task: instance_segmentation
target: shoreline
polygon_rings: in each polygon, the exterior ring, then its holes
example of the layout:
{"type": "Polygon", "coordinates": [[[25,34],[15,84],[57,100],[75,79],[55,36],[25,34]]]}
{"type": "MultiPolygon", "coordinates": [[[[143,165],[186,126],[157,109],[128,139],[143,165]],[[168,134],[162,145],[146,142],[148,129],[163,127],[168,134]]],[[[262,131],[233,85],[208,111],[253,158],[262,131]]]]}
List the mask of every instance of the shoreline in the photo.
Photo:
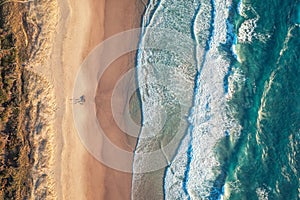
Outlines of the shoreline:
{"type": "MultiPolygon", "coordinates": [[[[84,59],[92,49],[102,41],[115,34],[136,27],[140,26],[141,15],[144,9],[142,2],[138,0],[128,0],[120,2],[116,0],[107,2],[103,0],[88,0],[90,1],[69,0],[68,2],[64,1],[58,2],[61,13],[53,50],[51,56],[50,80],[53,84],[58,108],[56,112],[55,129],[57,137],[56,150],[55,156],[57,165],[54,166],[57,179],[56,183],[57,194],[59,199],[130,199],[131,193],[131,182],[132,178],[131,174],[124,173],[116,171],[107,167],[95,160],[93,156],[89,154],[82,144],[76,132],[73,120],[72,107],[71,98],[72,100],[74,82],[79,68],[84,59]]],[[[106,76],[110,79],[120,76],[119,71],[123,66],[130,65],[130,61],[134,61],[134,53],[121,59],[118,70],[106,76]]],[[[105,90],[112,86],[113,82],[107,82],[107,88],[103,87],[99,88],[105,90]]],[[[97,112],[99,117],[107,112],[99,111],[97,103],[97,112]]],[[[128,140],[123,136],[113,136],[116,140],[123,139],[128,140]]],[[[105,96],[96,94],[100,100],[105,96]]],[[[106,123],[100,118],[100,123],[106,123]]],[[[110,132],[112,135],[115,131],[110,132]]],[[[128,97],[124,96],[124,100],[128,97]]]]}
{"type": "MultiPolygon", "coordinates": [[[[135,57],[135,52],[133,52],[122,56],[113,62],[103,75],[99,82],[95,99],[97,116],[100,124],[103,127],[106,134],[111,140],[114,143],[118,146],[128,151],[134,151],[135,139],[124,134],[114,122],[110,108],[110,101],[113,89],[119,79],[129,70],[134,67],[135,57]]],[[[100,187],[103,192],[103,197],[99,194],[90,194],[91,199],[131,199],[131,190],[132,174],[121,172],[110,168],[103,165],[90,156],[87,156],[87,168],[92,171],[86,175],[88,180],[93,176],[91,184],[94,190],[99,190],[100,187]],[[89,168],[89,166],[94,166],[93,168],[89,168]],[[102,173],[99,169],[103,169],[102,173]],[[105,176],[102,175],[104,171],[105,176]],[[102,181],[105,183],[102,185],[102,181]]],[[[116,0],[112,1],[105,2],[104,31],[104,40],[120,32],[139,27],[142,13],[144,9],[139,0],[126,0],[121,3],[116,0]]],[[[119,96],[121,109],[124,107],[128,98],[126,91],[119,96]]],[[[127,84],[126,89],[132,86],[127,84]]],[[[118,111],[122,114],[122,110],[118,111]]]]}

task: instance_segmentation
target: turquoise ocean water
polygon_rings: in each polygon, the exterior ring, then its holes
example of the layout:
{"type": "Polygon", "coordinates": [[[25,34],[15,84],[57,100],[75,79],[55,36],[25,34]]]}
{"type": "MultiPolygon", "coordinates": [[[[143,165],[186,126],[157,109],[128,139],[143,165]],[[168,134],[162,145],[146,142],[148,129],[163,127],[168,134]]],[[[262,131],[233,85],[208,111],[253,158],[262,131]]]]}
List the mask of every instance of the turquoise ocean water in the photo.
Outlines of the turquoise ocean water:
{"type": "MultiPolygon", "coordinates": [[[[246,199],[280,199],[287,200],[300,199],[300,88],[300,0],[269,0],[265,1],[253,0],[150,0],[143,19],[140,47],[147,45],[147,41],[151,43],[169,40],[183,48],[173,48],[172,52],[159,49],[153,50],[139,50],[137,61],[137,74],[142,106],[143,125],[135,152],[147,152],[166,146],[176,135],[180,136],[174,151],[164,152],[166,165],[158,181],[162,184],[156,189],[162,191],[164,199],[231,199],[235,200],[246,199]],[[157,34],[150,31],[152,27],[173,29],[184,36],[157,34]],[[146,137],[148,133],[152,137],[146,137]]],[[[141,190],[144,175],[133,175],[133,194],[141,190]]],[[[134,170],[142,165],[149,165],[148,161],[135,157],[134,170]]]]}

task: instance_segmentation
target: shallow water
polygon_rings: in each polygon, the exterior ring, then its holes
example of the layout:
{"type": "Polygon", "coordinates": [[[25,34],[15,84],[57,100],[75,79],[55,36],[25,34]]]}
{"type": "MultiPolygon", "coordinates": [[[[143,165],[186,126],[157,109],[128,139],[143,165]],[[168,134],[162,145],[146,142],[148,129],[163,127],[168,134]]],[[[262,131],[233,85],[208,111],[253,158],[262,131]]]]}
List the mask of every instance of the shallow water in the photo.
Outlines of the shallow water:
{"type": "MultiPolygon", "coordinates": [[[[300,199],[299,171],[300,105],[299,33],[299,1],[283,1],[275,0],[268,2],[249,0],[245,1],[208,0],[196,1],[162,1],[151,1],[145,14],[139,52],[137,58],[137,74],[142,106],[143,125],[137,147],[133,169],[140,172],[150,167],[153,160],[142,159],[142,153],[160,150],[165,164],[155,176],[160,177],[152,180],[157,186],[155,190],[163,193],[156,199],[177,199],[300,199]],[[151,43],[159,45],[157,49],[142,49],[151,43]],[[166,148],[176,138],[171,149],[166,148]],[[153,29],[164,29],[164,31],[153,31],[153,29]]],[[[142,182],[155,174],[155,170],[151,175],[145,173],[133,175],[133,193],[139,193],[147,190],[147,186],[140,187],[142,182]]]]}

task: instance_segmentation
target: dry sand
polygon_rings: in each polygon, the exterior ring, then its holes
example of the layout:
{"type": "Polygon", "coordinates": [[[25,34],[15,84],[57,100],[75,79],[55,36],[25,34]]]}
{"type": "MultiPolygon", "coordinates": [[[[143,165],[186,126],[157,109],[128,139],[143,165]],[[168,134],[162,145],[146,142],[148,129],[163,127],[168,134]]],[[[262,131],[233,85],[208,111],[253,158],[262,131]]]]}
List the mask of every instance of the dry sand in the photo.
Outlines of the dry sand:
{"type": "MultiPolygon", "coordinates": [[[[58,199],[90,199],[94,200],[101,199],[112,200],[125,199],[130,199],[131,185],[131,174],[120,172],[109,168],[98,162],[86,150],[81,143],[75,129],[72,114],[72,103],[70,100],[72,97],[73,87],[77,72],[84,59],[92,49],[102,41],[115,34],[135,27],[139,27],[141,16],[145,6],[141,0],[69,0],[70,1],[60,0],[59,2],[61,14],[54,50],[51,57],[52,62],[49,74],[54,85],[55,95],[57,102],[57,106],[55,128],[58,135],[56,152],[57,162],[57,183],[58,199]]],[[[115,62],[114,62],[101,80],[96,97],[97,115],[101,125],[106,127],[105,130],[108,136],[118,145],[128,150],[132,150],[135,140],[131,138],[127,138],[113,122],[110,107],[110,100],[112,89],[117,80],[127,71],[134,66],[134,53],[123,56],[115,62]]],[[[126,93],[121,97],[120,105],[123,105],[127,97],[126,93]]]]}

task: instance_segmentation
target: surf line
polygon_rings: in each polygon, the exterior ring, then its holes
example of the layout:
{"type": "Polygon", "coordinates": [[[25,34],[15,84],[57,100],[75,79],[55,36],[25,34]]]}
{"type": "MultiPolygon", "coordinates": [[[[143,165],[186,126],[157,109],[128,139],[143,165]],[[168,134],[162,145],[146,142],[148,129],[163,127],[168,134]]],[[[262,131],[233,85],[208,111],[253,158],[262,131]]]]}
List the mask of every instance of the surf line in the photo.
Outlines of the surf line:
{"type": "Polygon", "coordinates": [[[144,24],[143,28],[145,28],[145,29],[149,26],[150,26],[153,20],[155,15],[161,4],[161,1],[163,0],[158,0],[156,3],[155,0],[149,0],[147,7],[147,9],[144,15],[145,16],[144,20],[144,24]]]}
{"type": "MultiPolygon", "coordinates": [[[[196,42],[195,47],[195,55],[194,55],[196,62],[197,70],[194,82],[195,82],[194,94],[193,101],[193,105],[188,118],[190,118],[193,114],[193,107],[197,105],[196,95],[198,90],[199,90],[200,84],[200,78],[202,70],[206,61],[207,54],[211,48],[211,44],[214,33],[215,11],[215,4],[214,0],[211,0],[211,14],[210,27],[208,39],[206,42],[205,48],[202,60],[199,66],[200,61],[198,57],[199,42],[197,38],[197,34],[195,30],[195,24],[198,16],[200,12],[201,5],[200,3],[197,9],[196,9],[194,17],[192,21],[191,31],[193,40],[196,42]]],[[[193,147],[192,145],[193,141],[193,137],[194,127],[190,121],[190,128],[189,126],[187,135],[188,134],[190,135],[190,139],[187,154],[187,164],[185,172],[184,171],[183,185],[182,185],[185,195],[187,195],[187,199],[190,200],[191,198],[189,193],[187,184],[189,177],[190,165],[192,160],[193,154],[193,147]]]]}

